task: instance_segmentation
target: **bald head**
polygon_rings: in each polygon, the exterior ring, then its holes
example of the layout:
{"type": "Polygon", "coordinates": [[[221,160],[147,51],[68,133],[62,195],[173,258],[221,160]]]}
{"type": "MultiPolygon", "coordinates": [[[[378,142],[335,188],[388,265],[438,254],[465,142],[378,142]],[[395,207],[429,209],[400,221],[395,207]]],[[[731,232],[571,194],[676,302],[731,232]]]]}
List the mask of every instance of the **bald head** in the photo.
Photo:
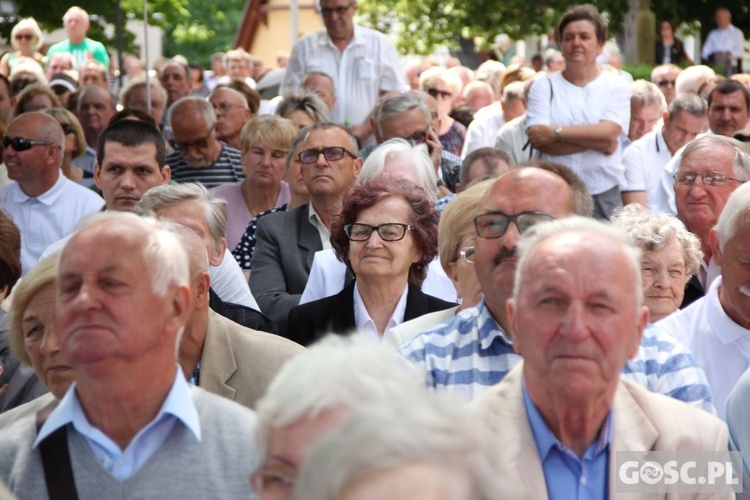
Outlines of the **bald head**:
{"type": "Polygon", "coordinates": [[[62,151],[64,148],[65,140],[64,133],[60,124],[54,117],[42,112],[27,112],[14,119],[9,126],[7,135],[11,137],[16,137],[10,133],[12,126],[22,126],[32,128],[36,132],[33,137],[24,135],[23,137],[49,142],[58,145],[62,151]]]}

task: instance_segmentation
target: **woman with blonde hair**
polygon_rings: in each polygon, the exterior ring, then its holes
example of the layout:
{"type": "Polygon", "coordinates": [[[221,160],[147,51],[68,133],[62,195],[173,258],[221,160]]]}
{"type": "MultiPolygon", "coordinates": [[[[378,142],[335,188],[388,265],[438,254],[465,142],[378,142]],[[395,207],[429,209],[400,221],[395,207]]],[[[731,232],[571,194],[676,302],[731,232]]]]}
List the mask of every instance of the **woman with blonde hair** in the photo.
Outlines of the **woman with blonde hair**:
{"type": "Polygon", "coordinates": [[[86,149],[86,143],[84,133],[81,124],[75,115],[71,112],[63,108],[53,107],[43,111],[57,120],[60,124],[63,130],[65,138],[65,144],[63,160],[61,167],[62,172],[66,177],[74,182],[80,183],[84,175],[84,171],[80,168],[73,165],[72,161],[85,153],[86,149]]]}
{"type": "Polygon", "coordinates": [[[10,39],[12,47],[16,50],[6,53],[0,60],[0,73],[8,77],[16,58],[21,57],[27,57],[33,59],[41,65],[44,56],[38,50],[43,44],[44,40],[42,32],[38,24],[33,18],[29,17],[21,20],[12,28],[10,39]]]}

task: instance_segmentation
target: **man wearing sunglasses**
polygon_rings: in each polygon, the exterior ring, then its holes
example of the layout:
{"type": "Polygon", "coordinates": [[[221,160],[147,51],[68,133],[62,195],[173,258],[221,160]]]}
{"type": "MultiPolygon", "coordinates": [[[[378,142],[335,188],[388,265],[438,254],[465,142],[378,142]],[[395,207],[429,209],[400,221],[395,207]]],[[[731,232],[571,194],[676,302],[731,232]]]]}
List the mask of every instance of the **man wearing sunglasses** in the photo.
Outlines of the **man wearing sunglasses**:
{"type": "Polygon", "coordinates": [[[325,28],[305,36],[294,45],[281,89],[282,91],[299,89],[306,74],[315,71],[331,75],[337,94],[337,100],[331,111],[331,122],[345,124],[358,139],[364,141],[363,146],[371,144],[374,140],[371,136],[372,130],[368,118],[380,94],[389,91],[403,91],[406,87],[406,80],[395,48],[382,33],[354,24],[354,17],[358,7],[356,0],[318,0],[319,9],[325,28]]]}
{"type": "Polygon", "coordinates": [[[3,159],[8,171],[9,178],[17,182],[0,189],[0,208],[7,212],[21,231],[22,237],[22,265],[24,274],[34,265],[48,246],[73,232],[78,221],[86,215],[100,210],[105,202],[96,193],[67,179],[60,171],[65,141],[62,129],[56,119],[43,113],[31,112],[21,115],[10,123],[4,139],[3,159]]]}
{"type": "Polygon", "coordinates": [[[357,140],[343,127],[329,123],[324,123],[311,126],[298,157],[301,164],[301,174],[310,196],[310,202],[285,212],[277,212],[258,219],[255,250],[253,254],[250,287],[262,311],[276,323],[282,336],[287,332],[287,315],[292,307],[297,306],[308,279],[315,252],[330,247],[330,226],[332,216],[340,206],[344,191],[353,184],[362,166],[362,160],[356,154],[357,140]]]}
{"type": "Polygon", "coordinates": [[[217,117],[212,104],[204,98],[189,96],[178,100],[169,108],[168,118],[174,137],[171,142],[175,150],[165,160],[172,168],[172,178],[177,182],[199,182],[208,188],[241,181],[245,176],[241,162],[241,155],[240,151],[225,144],[218,139],[216,127],[217,117]]]}
{"type": "MultiPolygon", "coordinates": [[[[516,276],[517,246],[522,235],[535,225],[572,215],[591,217],[593,213],[593,201],[584,182],[568,168],[551,162],[537,161],[510,171],[493,183],[478,208],[474,223],[476,233],[474,266],[484,297],[476,307],[463,311],[442,325],[421,333],[399,351],[424,374],[431,387],[456,391],[469,400],[478,397],[503,378],[521,360],[509,335],[509,322],[506,306],[513,293],[516,276]]],[[[694,358],[679,344],[655,331],[644,342],[649,349],[640,349],[634,362],[627,364],[623,374],[631,380],[648,388],[677,398],[704,409],[713,409],[704,375],[697,367],[694,358]]]]}

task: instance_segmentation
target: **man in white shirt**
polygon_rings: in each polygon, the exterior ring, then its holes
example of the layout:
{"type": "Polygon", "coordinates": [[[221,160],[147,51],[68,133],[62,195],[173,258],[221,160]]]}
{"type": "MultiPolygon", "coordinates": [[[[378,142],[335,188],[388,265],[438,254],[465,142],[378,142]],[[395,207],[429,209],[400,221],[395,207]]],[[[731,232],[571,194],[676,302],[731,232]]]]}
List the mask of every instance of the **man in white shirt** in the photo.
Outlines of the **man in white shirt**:
{"type": "Polygon", "coordinates": [[[629,128],[627,136],[621,136],[621,143],[624,151],[633,142],[639,139],[651,131],[661,118],[667,107],[665,99],[663,95],[657,86],[642,79],[634,82],[630,85],[631,95],[631,108],[629,128]]]}
{"type": "Polygon", "coordinates": [[[495,145],[496,137],[499,131],[504,124],[523,114],[526,110],[526,95],[523,82],[519,81],[508,84],[503,88],[501,101],[492,104],[477,111],[472,122],[468,127],[461,155],[462,159],[474,150],[484,147],[491,147],[495,145]]]}
{"type": "Polygon", "coordinates": [[[721,7],[717,9],[715,16],[717,27],[709,33],[703,46],[701,55],[703,60],[714,65],[723,65],[726,67],[725,74],[729,75],[742,72],[742,59],[744,56],[744,35],[740,29],[731,24],[731,14],[728,9],[721,7]]]}
{"type": "Polygon", "coordinates": [[[337,90],[337,101],[331,111],[331,118],[334,123],[346,125],[365,146],[373,142],[371,126],[368,119],[380,93],[388,91],[404,91],[406,87],[405,74],[399,63],[399,57],[393,44],[382,33],[354,24],[354,16],[359,4],[354,0],[319,0],[320,12],[325,28],[305,36],[294,45],[281,89],[282,91],[299,89],[306,74],[317,70],[331,76],[337,90]]]}
{"type": "Polygon", "coordinates": [[[706,374],[718,414],[723,418],[727,396],[741,376],[750,365],[750,284],[750,275],[746,261],[747,251],[750,245],[750,184],[744,184],[737,188],[729,198],[715,228],[710,231],[710,244],[714,259],[723,269],[722,275],[713,282],[706,296],[682,311],[677,312],[656,324],[679,340],[692,351],[706,374]]]}
{"type": "Polygon", "coordinates": [[[622,187],[623,204],[638,203],[649,208],[654,212],[664,203],[660,183],[665,166],[676,152],[707,128],[706,102],[696,94],[684,93],[676,97],[669,106],[669,111],[663,113],[664,124],[632,143],[623,154],[623,165],[625,169],[625,183],[622,187]]]}
{"type": "Polygon", "coordinates": [[[5,136],[3,157],[10,179],[17,182],[0,189],[0,208],[5,210],[22,233],[21,259],[24,275],[39,259],[43,251],[51,244],[72,233],[78,221],[86,215],[100,210],[105,203],[96,193],[67,179],[60,170],[64,154],[65,140],[63,131],[59,123],[52,116],[39,112],[32,112],[21,115],[11,122],[5,136]]]}

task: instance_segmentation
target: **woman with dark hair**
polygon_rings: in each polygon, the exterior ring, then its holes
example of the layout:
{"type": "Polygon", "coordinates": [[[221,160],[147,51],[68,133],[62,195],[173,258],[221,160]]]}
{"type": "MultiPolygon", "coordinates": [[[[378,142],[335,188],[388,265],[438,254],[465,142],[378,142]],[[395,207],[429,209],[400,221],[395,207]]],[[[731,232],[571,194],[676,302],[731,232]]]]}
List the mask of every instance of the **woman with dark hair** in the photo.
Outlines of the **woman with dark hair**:
{"type": "Polygon", "coordinates": [[[691,65],[694,63],[686,52],[682,41],[678,38],[674,36],[674,27],[671,21],[667,20],[662,20],[659,26],[659,36],[655,44],[655,62],[657,65],[664,64],[669,64],[682,65],[686,63],[691,65]]]}
{"type": "Polygon", "coordinates": [[[327,333],[347,334],[356,330],[379,342],[386,330],[427,313],[449,308],[456,305],[423,293],[420,286],[425,277],[428,265],[438,253],[437,240],[438,214],[422,189],[410,182],[375,180],[353,186],[345,193],[340,212],[333,219],[331,229],[331,243],[338,258],[345,263],[356,279],[336,295],[298,306],[290,311],[288,319],[288,338],[307,346],[327,333]]]}

